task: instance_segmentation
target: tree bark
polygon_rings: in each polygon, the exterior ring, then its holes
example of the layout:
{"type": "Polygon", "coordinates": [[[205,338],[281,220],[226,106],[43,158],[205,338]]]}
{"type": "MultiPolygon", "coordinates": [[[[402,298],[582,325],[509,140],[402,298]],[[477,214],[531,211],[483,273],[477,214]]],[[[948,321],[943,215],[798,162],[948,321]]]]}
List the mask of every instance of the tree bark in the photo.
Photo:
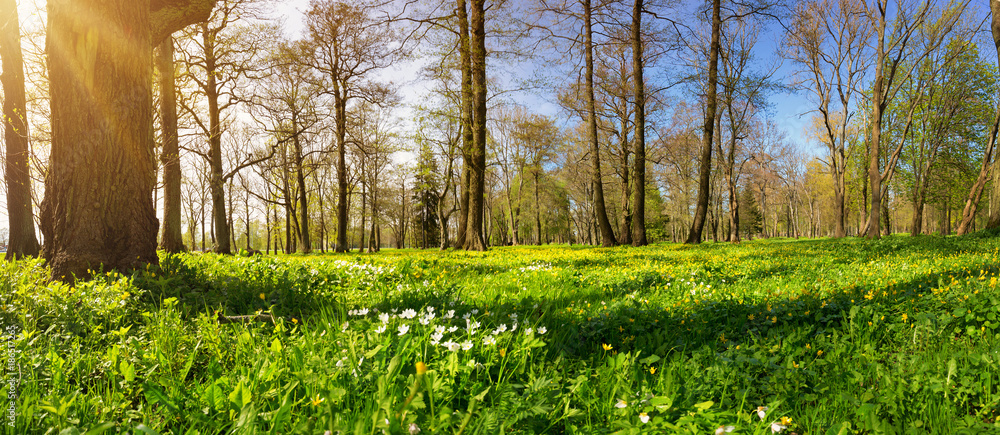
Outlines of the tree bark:
{"type": "Polygon", "coordinates": [[[595,218],[600,229],[602,246],[609,247],[617,245],[617,241],[607,214],[604,195],[603,178],[601,173],[600,152],[598,141],[598,133],[596,107],[594,91],[593,27],[592,8],[591,0],[581,0],[584,11],[584,27],[586,74],[586,89],[588,124],[588,131],[590,147],[594,193],[595,218]]]}
{"type": "Polygon", "coordinates": [[[0,58],[2,58],[2,75],[0,75],[4,95],[3,114],[4,137],[6,146],[5,179],[7,190],[7,203],[9,234],[6,259],[13,260],[27,256],[38,256],[40,247],[35,233],[32,207],[31,182],[28,163],[29,159],[28,127],[26,109],[23,60],[20,43],[19,19],[15,0],[0,0],[0,17],[7,17],[5,22],[0,22],[0,58]]]}
{"type": "Polygon", "coordinates": [[[152,200],[155,176],[152,130],[152,49],[154,39],[159,40],[188,23],[204,19],[205,4],[210,12],[214,0],[137,1],[121,0],[63,0],[48,2],[48,31],[46,47],[50,82],[52,141],[49,170],[46,177],[46,193],[41,205],[41,229],[46,241],[42,254],[52,269],[52,278],[67,281],[89,277],[92,269],[100,268],[127,271],[157,263],[156,236],[158,225],[152,200]]]}
{"type": "Polygon", "coordinates": [[[487,107],[485,29],[485,13],[484,0],[471,0],[470,5],[469,17],[470,31],[470,53],[472,84],[473,122],[473,146],[470,154],[471,162],[469,166],[469,200],[468,215],[464,248],[473,251],[485,251],[487,247],[483,227],[486,157],[486,117],[487,107]]]}
{"type": "Polygon", "coordinates": [[[705,119],[703,126],[703,142],[699,175],[699,187],[695,213],[686,243],[691,244],[701,243],[702,237],[702,232],[706,218],[710,192],[711,161],[715,121],[717,114],[717,89],[721,23],[721,0],[713,0],[712,31],[709,58],[708,79],[706,96],[707,104],[705,119]]]}
{"type": "MultiPolygon", "coordinates": [[[[299,192],[299,212],[300,216],[299,231],[299,241],[298,252],[306,254],[311,253],[312,249],[311,244],[309,226],[308,201],[304,171],[302,146],[300,140],[300,135],[296,133],[293,138],[293,144],[295,151],[296,176],[299,192]]],[[[293,132],[297,132],[296,126],[297,120],[293,115],[292,124],[293,132]]]]}
{"type": "Polygon", "coordinates": [[[175,253],[184,251],[181,229],[181,171],[178,141],[177,110],[173,50],[173,38],[167,37],[158,46],[156,65],[159,72],[160,104],[160,111],[162,134],[162,146],[160,159],[164,169],[164,197],[163,201],[164,215],[161,234],[160,248],[169,253],[175,253]]]}
{"type": "Polygon", "coordinates": [[[643,73],[644,64],[643,57],[643,46],[641,36],[641,24],[643,0],[634,0],[632,31],[633,68],[634,82],[635,106],[634,164],[633,175],[633,195],[632,246],[647,246],[645,215],[645,191],[646,187],[645,166],[646,161],[645,132],[645,91],[643,73]]]}
{"type": "MultiPolygon", "coordinates": [[[[992,183],[991,202],[991,213],[986,225],[987,230],[1000,227],[1000,159],[994,158],[992,164],[993,179],[992,183]]],[[[994,0],[990,0],[991,18],[991,30],[995,45],[998,62],[1000,64],[1000,2],[994,0]]],[[[991,152],[995,146],[998,132],[997,125],[1000,124],[1000,117],[999,115],[991,133],[989,141],[991,145],[990,150],[991,152]]],[[[972,221],[970,216],[967,220],[964,212],[963,215],[963,221],[959,228],[960,232],[970,225],[965,220],[972,221]]],[[[967,202],[966,208],[972,208],[972,214],[974,214],[974,205],[971,205],[967,202]]],[[[989,159],[984,156],[984,166],[989,159]]],[[[986,153],[989,156],[993,153],[986,153]]],[[[974,203],[978,203],[978,199],[974,203]]]]}

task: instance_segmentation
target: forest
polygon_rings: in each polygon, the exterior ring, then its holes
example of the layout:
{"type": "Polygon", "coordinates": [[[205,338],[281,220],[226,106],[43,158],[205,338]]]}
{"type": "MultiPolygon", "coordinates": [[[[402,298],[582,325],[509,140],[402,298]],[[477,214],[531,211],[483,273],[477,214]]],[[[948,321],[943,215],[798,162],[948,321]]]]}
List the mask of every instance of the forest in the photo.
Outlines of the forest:
{"type": "Polygon", "coordinates": [[[3,349],[4,433],[457,433],[798,433],[980,433],[1000,429],[1000,293],[1000,157],[1000,2],[962,0],[0,0],[0,82],[4,128],[2,201],[8,222],[0,230],[0,345],[3,349]]]}

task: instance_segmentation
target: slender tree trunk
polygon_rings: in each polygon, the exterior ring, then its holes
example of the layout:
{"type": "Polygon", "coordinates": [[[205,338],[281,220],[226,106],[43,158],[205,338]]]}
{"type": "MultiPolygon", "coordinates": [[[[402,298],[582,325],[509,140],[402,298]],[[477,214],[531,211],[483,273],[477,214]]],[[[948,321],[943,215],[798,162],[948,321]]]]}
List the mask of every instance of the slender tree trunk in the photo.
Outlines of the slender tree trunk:
{"type": "Polygon", "coordinates": [[[598,139],[596,104],[594,92],[593,28],[592,7],[591,0],[581,0],[584,11],[584,26],[586,73],[586,89],[588,124],[594,194],[595,218],[600,229],[602,246],[609,247],[617,245],[617,241],[607,214],[604,195],[603,178],[601,173],[600,154],[598,139]]]}
{"type": "Polygon", "coordinates": [[[882,14],[878,18],[877,28],[875,35],[878,39],[876,57],[875,81],[873,90],[871,135],[869,145],[868,168],[868,175],[871,194],[868,221],[868,228],[866,237],[870,239],[878,239],[880,235],[880,213],[882,208],[881,185],[882,178],[879,165],[882,119],[885,106],[886,79],[884,69],[885,47],[884,48],[885,18],[882,14]]]}
{"type": "Polygon", "coordinates": [[[469,37],[469,21],[466,0],[457,0],[457,15],[459,35],[459,50],[461,74],[461,123],[463,166],[460,187],[460,215],[458,232],[456,236],[455,247],[460,248],[465,247],[468,222],[469,204],[470,168],[471,154],[474,141],[473,128],[473,94],[471,52],[469,37]]]}
{"type": "MultiPolygon", "coordinates": [[[[309,225],[308,202],[304,171],[303,156],[303,152],[298,133],[294,135],[293,142],[295,149],[296,178],[298,186],[299,212],[300,217],[299,230],[298,252],[306,254],[311,253],[312,249],[310,237],[309,225]]],[[[293,116],[293,131],[295,131],[296,125],[296,120],[293,116]]]]}
{"type": "Polygon", "coordinates": [[[709,58],[708,79],[706,96],[707,104],[705,119],[703,126],[703,142],[699,175],[699,187],[695,213],[686,243],[691,244],[701,243],[702,233],[706,217],[710,192],[710,182],[715,119],[717,115],[717,96],[718,66],[720,46],[721,18],[720,7],[721,0],[713,0],[712,25],[712,31],[709,58]]]}
{"type": "Polygon", "coordinates": [[[470,4],[469,18],[470,30],[470,48],[473,106],[473,142],[469,172],[469,210],[464,248],[473,251],[485,251],[487,247],[483,228],[486,160],[486,117],[487,107],[485,29],[485,13],[484,0],[472,0],[470,4]]]}
{"type": "Polygon", "coordinates": [[[537,244],[542,245],[542,235],[540,213],[540,191],[538,183],[539,183],[539,175],[540,167],[533,171],[534,183],[535,221],[535,230],[537,238],[537,244]]]}
{"type": "Polygon", "coordinates": [[[633,67],[635,102],[634,168],[633,173],[633,201],[632,246],[644,246],[648,244],[646,235],[645,206],[646,175],[645,171],[646,157],[645,134],[645,91],[643,74],[644,64],[643,56],[644,50],[641,36],[641,24],[643,4],[643,0],[634,0],[632,32],[633,67]]]}
{"type": "Polygon", "coordinates": [[[343,94],[347,90],[336,78],[334,82],[334,103],[336,114],[337,160],[338,193],[337,214],[337,241],[335,251],[339,253],[347,252],[350,250],[347,244],[348,220],[348,209],[347,205],[348,187],[346,161],[346,132],[347,128],[346,113],[347,100],[343,94]]]}
{"type": "Polygon", "coordinates": [[[0,58],[2,58],[2,75],[0,75],[4,95],[2,115],[6,148],[5,179],[7,190],[7,206],[9,230],[9,239],[7,248],[6,259],[11,260],[27,256],[38,256],[40,247],[36,237],[32,210],[31,181],[28,163],[29,159],[28,126],[26,119],[25,79],[20,41],[20,33],[16,1],[12,0],[0,0],[0,17],[7,17],[5,22],[0,20],[0,58]]]}
{"type": "Polygon", "coordinates": [[[157,67],[160,74],[159,86],[160,90],[160,112],[162,132],[162,149],[160,159],[164,169],[164,197],[163,201],[164,215],[161,235],[160,248],[167,252],[174,253],[184,251],[181,233],[181,171],[178,141],[176,95],[174,78],[173,39],[169,36],[158,46],[157,67]]]}

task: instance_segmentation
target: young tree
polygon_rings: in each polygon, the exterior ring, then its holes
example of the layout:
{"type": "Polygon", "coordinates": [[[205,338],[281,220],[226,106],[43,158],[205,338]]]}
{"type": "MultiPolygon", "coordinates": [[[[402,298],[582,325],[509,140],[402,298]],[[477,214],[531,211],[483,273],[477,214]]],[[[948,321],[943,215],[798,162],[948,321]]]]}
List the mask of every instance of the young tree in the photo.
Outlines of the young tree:
{"type": "Polygon", "coordinates": [[[157,263],[156,236],[158,225],[152,200],[154,183],[152,121],[152,48],[170,34],[186,25],[207,19],[215,0],[68,0],[49,2],[47,46],[52,115],[52,143],[45,195],[41,207],[41,227],[45,240],[43,256],[51,267],[53,279],[69,280],[88,277],[92,268],[127,270],[157,263]],[[82,20],[80,10],[89,11],[82,20]]]}
{"type": "Polygon", "coordinates": [[[844,237],[846,233],[847,155],[848,131],[850,122],[853,117],[854,94],[862,82],[870,64],[870,60],[865,47],[873,31],[871,23],[862,16],[862,5],[852,0],[814,0],[801,3],[796,7],[792,27],[786,35],[787,56],[799,65],[799,80],[812,94],[823,121],[823,139],[830,154],[827,162],[833,175],[835,223],[834,237],[844,237]]]}
{"type": "Polygon", "coordinates": [[[25,95],[25,80],[16,0],[0,0],[0,17],[7,17],[0,20],[0,59],[2,59],[2,74],[0,80],[3,90],[4,99],[2,115],[6,148],[5,179],[7,190],[7,208],[9,228],[9,241],[5,258],[11,260],[26,256],[39,256],[39,246],[35,233],[32,202],[31,181],[28,164],[29,157],[28,128],[25,95]]]}
{"type": "Polygon", "coordinates": [[[186,250],[183,244],[181,229],[181,165],[178,138],[178,125],[174,62],[173,38],[168,36],[157,48],[156,67],[159,74],[160,106],[160,114],[162,145],[160,159],[163,166],[164,196],[163,202],[164,216],[161,233],[160,248],[172,254],[186,250]]]}

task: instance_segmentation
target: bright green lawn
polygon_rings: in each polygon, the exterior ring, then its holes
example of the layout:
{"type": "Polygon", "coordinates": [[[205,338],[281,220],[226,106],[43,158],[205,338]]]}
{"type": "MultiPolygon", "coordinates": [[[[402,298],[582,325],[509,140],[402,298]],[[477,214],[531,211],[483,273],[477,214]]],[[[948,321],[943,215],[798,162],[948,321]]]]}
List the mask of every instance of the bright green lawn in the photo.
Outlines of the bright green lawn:
{"type": "Polygon", "coordinates": [[[0,326],[18,325],[16,362],[22,370],[16,403],[16,427],[3,426],[8,433],[115,433],[416,433],[684,433],[707,434],[733,425],[733,433],[770,433],[784,421],[784,433],[972,433],[1000,431],[1000,292],[997,288],[1000,238],[891,237],[877,242],[858,240],[767,240],[740,244],[662,245],[640,248],[535,247],[495,248],[488,253],[393,251],[372,255],[271,256],[247,258],[197,254],[161,257],[161,268],[127,277],[111,273],[73,288],[44,282],[48,272],[36,262],[0,263],[0,326]],[[271,312],[278,322],[219,324],[216,311],[227,316],[271,312]]]}

